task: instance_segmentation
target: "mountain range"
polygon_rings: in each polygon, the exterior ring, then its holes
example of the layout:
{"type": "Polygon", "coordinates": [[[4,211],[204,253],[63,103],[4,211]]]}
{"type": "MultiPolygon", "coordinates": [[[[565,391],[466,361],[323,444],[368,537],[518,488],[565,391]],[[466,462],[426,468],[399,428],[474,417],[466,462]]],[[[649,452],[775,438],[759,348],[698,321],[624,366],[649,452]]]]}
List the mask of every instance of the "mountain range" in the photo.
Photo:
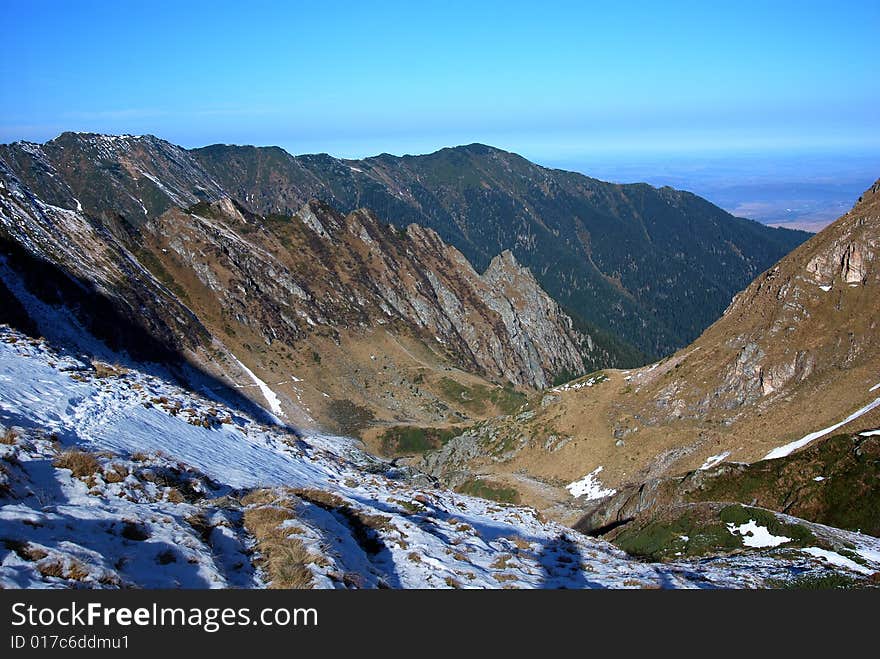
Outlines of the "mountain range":
{"type": "Polygon", "coordinates": [[[733,216],[695,195],[669,188],[605,183],[576,173],[543,168],[517,155],[480,144],[444,149],[430,155],[397,157],[386,154],[361,160],[337,159],[325,154],[294,156],[279,148],[217,145],[187,151],[152,136],[108,136],[66,133],[44,144],[17,143],[0,147],[0,155],[18,178],[45,202],[73,210],[78,208],[123,232],[173,208],[227,196],[257,214],[290,216],[314,198],[344,213],[367,207],[384,221],[403,228],[412,223],[435,230],[442,240],[458,248],[479,272],[504,250],[509,250],[584,331],[609,344],[613,362],[594,366],[632,366],[683,347],[718,317],[735,293],[810,235],[804,232],[776,229],[733,216]]]}
{"type": "Polygon", "coordinates": [[[187,150],[151,136],[64,133],[53,141],[0,146],[0,500],[3,522],[0,586],[470,587],[757,587],[872,584],[880,565],[877,521],[880,407],[876,344],[880,181],[848,213],[815,237],[735,218],[690,193],[644,185],[617,185],[535,165],[514,154],[476,144],[426,155],[342,160],[325,155],[293,156],[278,148],[218,146],[187,150]]]}

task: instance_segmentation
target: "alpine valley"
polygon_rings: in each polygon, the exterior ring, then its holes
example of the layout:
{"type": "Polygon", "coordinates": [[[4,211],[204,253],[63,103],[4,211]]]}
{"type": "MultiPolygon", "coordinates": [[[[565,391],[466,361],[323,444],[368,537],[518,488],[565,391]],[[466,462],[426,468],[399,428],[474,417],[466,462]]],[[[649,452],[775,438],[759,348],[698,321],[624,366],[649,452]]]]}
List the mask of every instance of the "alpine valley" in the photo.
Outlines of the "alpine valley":
{"type": "Polygon", "coordinates": [[[816,236],[736,218],[694,194],[642,184],[618,185],[536,165],[515,154],[475,143],[419,156],[338,159],[325,154],[294,156],[279,148],[219,145],[187,150],[152,136],[65,133],[44,144],[18,142],[0,148],[0,587],[247,587],[304,588],[515,587],[875,587],[880,573],[880,349],[879,342],[880,181],[865,193],[852,210],[816,236]]]}

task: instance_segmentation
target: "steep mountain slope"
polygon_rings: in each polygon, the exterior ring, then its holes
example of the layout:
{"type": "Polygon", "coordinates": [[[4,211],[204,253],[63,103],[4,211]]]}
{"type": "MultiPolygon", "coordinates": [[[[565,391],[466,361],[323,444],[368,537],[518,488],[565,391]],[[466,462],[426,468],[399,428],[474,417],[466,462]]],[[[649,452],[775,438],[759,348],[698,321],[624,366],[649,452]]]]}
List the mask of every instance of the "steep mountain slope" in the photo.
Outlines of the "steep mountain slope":
{"type": "MultiPolygon", "coordinates": [[[[652,356],[664,355],[694,339],[727,306],[733,294],[779,258],[807,238],[809,234],[767,228],[755,222],[735,218],[697,196],[668,188],[656,189],[647,185],[614,185],[569,172],[542,168],[515,154],[476,144],[419,156],[394,157],[387,154],[362,160],[338,160],[326,155],[293,157],[280,149],[217,145],[191,151],[193,156],[235,198],[261,213],[293,213],[307,198],[316,197],[344,211],[365,206],[399,226],[414,222],[434,229],[446,241],[458,247],[479,270],[506,248],[536,274],[541,285],[574,315],[625,340],[652,356]]],[[[634,360],[625,355],[618,363],[634,360]]]]}
{"type": "Polygon", "coordinates": [[[213,390],[215,397],[248,410],[261,419],[263,398],[253,397],[257,404],[250,404],[235,381],[248,380],[248,372],[170,288],[161,283],[115,233],[81,213],[48,204],[36,197],[0,160],[0,291],[3,295],[0,319],[35,336],[46,337],[72,352],[83,351],[103,359],[121,362],[136,360],[158,373],[179,378],[185,384],[196,382],[213,390]]]}
{"type": "Polygon", "coordinates": [[[574,330],[571,321],[508,252],[498,256],[480,276],[458,251],[442,242],[433,231],[413,225],[402,231],[379,221],[371,212],[360,210],[344,216],[318,201],[308,202],[292,217],[253,215],[226,198],[212,204],[201,204],[188,211],[174,209],[146,224],[142,234],[155,268],[165,273],[194,311],[235,353],[249,355],[253,369],[318,419],[333,419],[338,430],[357,431],[354,421],[339,417],[361,413],[396,421],[459,421],[470,414],[454,387],[475,387],[500,400],[520,400],[509,384],[540,388],[549,385],[557,374],[583,371],[583,357],[597,351],[590,338],[574,330]]]}
{"type": "MultiPolygon", "coordinates": [[[[457,250],[444,244],[433,231],[413,225],[404,231],[383,223],[367,210],[343,216],[320,202],[309,202],[293,217],[255,215],[223,195],[185,210],[172,204],[184,200],[180,191],[156,207],[169,209],[133,224],[45,203],[0,160],[0,237],[3,241],[2,288],[11,301],[1,311],[6,322],[77,348],[86,330],[114,349],[170,366],[180,373],[192,367],[217,377],[213,386],[234,398],[243,393],[290,423],[356,434],[367,425],[387,422],[449,424],[511,410],[525,398],[516,388],[539,388],[584,369],[584,363],[609,360],[607,352],[581,331],[508,251],[498,256],[480,276],[457,250]]],[[[153,138],[125,138],[109,142],[117,148],[107,158],[156,146],[153,138]]],[[[180,183],[169,165],[169,183],[156,179],[167,192],[180,183]]]]}
{"type": "MultiPolygon", "coordinates": [[[[635,492],[653,492],[658,485],[653,480],[713,466],[725,460],[751,463],[764,458],[780,458],[836,432],[851,433],[880,426],[880,344],[877,339],[880,320],[878,255],[880,251],[880,185],[874,184],[847,214],[775,265],[739,294],[722,317],[691,345],[663,361],[632,372],[608,370],[551,390],[519,414],[480,424],[447,444],[443,452],[426,456],[421,463],[433,473],[455,484],[467,471],[478,471],[522,492],[523,498],[568,520],[596,506],[596,501],[620,489],[619,504],[629,506],[635,492]]],[[[606,510],[605,519],[617,519],[617,511],[606,510]]]]}
{"type": "MultiPolygon", "coordinates": [[[[617,427],[624,434],[637,414],[642,426],[665,425],[671,428],[707,418],[722,428],[720,435],[736,434],[743,443],[732,448],[730,458],[749,461],[762,457],[782,457],[798,446],[775,450],[782,444],[843,420],[878,399],[875,386],[880,380],[880,346],[878,342],[880,274],[880,186],[876,182],[847,214],[763,274],[735,299],[728,310],[697,342],[651,372],[637,375],[632,380],[636,392],[620,411],[630,414],[617,427]]],[[[870,409],[858,423],[870,423],[870,409]]]]}
{"type": "Polygon", "coordinates": [[[535,511],[455,494],[363,453],[350,439],[320,435],[296,436],[281,428],[262,425],[242,414],[136,369],[109,371],[0,326],[0,585],[5,588],[216,588],[220,587],[331,588],[685,588],[797,586],[807,579],[866,586],[880,566],[880,541],[755,509],[720,511],[724,520],[755,516],[754,529],[788,532],[776,546],[754,543],[748,525],[713,526],[713,542],[660,562],[635,561],[611,545],[542,519],[535,511]]]}

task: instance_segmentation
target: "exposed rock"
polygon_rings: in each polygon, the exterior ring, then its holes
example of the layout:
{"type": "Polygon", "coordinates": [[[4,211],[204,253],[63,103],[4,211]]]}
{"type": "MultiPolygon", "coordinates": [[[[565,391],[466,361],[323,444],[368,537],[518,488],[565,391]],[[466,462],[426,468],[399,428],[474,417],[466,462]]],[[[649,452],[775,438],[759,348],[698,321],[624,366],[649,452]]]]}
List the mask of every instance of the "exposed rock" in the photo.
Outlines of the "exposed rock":
{"type": "Polygon", "coordinates": [[[578,344],[582,340],[569,319],[540,288],[528,270],[520,267],[509,253],[481,277],[458,251],[444,243],[435,232],[412,224],[404,234],[380,222],[370,211],[360,210],[344,216],[316,200],[305,205],[295,217],[268,224],[253,214],[245,220],[240,209],[225,199],[189,213],[174,209],[145,225],[159,260],[174,259],[175,269],[190,269],[215,299],[212,303],[260,334],[269,343],[280,341],[292,344],[314,335],[332,335],[341,328],[386,326],[413,333],[440,350],[462,368],[525,386],[546,387],[557,372],[583,370],[578,344]]]}

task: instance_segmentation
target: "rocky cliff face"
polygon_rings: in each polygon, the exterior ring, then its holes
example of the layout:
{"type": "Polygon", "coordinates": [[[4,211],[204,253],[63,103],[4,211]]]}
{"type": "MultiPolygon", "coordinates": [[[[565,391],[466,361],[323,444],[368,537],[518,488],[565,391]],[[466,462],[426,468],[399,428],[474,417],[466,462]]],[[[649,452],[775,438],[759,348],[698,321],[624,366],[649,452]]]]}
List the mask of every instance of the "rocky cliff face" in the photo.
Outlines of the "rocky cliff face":
{"type": "Polygon", "coordinates": [[[404,232],[379,221],[371,212],[362,209],[344,216],[321,202],[309,201],[293,217],[267,220],[244,211],[226,198],[212,204],[204,204],[191,211],[171,210],[144,227],[157,258],[176,271],[187,270],[191,275],[176,278],[182,282],[195,278],[198,282],[190,291],[197,304],[222,309],[223,317],[248,327],[268,345],[280,342],[292,346],[316,334],[339,343],[342,329],[386,327],[393,332],[415,335],[462,369],[496,379],[530,387],[546,387],[558,372],[582,371],[581,343],[588,347],[588,339],[574,331],[571,321],[538,285],[533,276],[508,253],[497,258],[484,275],[478,274],[460,252],[441,241],[435,232],[412,224],[404,232]]]}

